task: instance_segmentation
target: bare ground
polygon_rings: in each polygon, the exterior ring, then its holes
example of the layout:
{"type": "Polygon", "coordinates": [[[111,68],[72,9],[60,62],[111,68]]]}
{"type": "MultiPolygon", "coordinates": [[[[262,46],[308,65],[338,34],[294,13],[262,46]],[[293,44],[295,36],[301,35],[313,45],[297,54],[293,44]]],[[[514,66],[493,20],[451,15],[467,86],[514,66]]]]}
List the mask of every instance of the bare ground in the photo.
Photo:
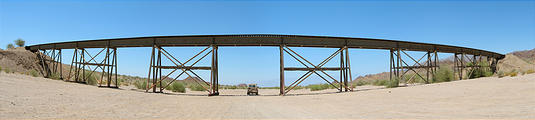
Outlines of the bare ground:
{"type": "MultiPolygon", "coordinates": [[[[389,89],[377,89],[373,88],[356,92],[312,95],[276,96],[268,94],[278,93],[275,89],[261,89],[260,93],[266,93],[266,96],[233,96],[233,94],[244,93],[244,90],[220,90],[228,95],[210,97],[204,96],[195,96],[187,94],[168,94],[148,93],[132,90],[127,87],[120,89],[101,88],[80,84],[16,74],[0,73],[0,119],[43,119],[52,118],[75,119],[100,119],[104,118],[111,119],[174,119],[178,118],[185,119],[306,119],[310,118],[323,119],[386,119],[390,118],[445,119],[458,118],[462,119],[519,118],[535,119],[535,74],[523,75],[524,76],[499,78],[493,77],[476,79],[389,89]]],[[[305,89],[291,92],[300,93],[307,93],[305,89]]],[[[327,90],[319,92],[331,92],[336,90],[327,90]]]]}

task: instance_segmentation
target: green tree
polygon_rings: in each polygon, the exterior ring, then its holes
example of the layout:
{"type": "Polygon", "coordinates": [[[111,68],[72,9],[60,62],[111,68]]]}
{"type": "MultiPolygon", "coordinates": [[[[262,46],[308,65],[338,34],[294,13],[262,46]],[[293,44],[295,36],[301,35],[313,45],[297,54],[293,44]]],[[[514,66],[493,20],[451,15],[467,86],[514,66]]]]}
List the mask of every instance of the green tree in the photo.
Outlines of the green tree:
{"type": "Polygon", "coordinates": [[[25,43],[25,41],[24,40],[19,38],[20,39],[18,39],[14,41],[16,45],[20,47],[24,47],[25,43]]]}
{"type": "Polygon", "coordinates": [[[14,48],[14,45],[12,44],[8,44],[7,46],[7,50],[8,49],[14,48]]]}

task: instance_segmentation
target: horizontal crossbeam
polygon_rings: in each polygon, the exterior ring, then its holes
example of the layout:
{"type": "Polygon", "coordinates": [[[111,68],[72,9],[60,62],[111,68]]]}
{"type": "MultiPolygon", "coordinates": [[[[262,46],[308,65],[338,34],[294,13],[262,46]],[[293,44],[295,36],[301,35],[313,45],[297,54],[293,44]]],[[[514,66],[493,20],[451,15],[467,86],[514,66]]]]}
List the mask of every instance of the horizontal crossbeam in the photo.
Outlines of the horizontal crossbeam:
{"type": "Polygon", "coordinates": [[[199,67],[191,66],[152,66],[152,67],[164,69],[178,69],[193,70],[211,70],[212,67],[204,66],[199,67]]]}
{"type": "Polygon", "coordinates": [[[439,67],[437,66],[404,66],[400,67],[392,67],[395,69],[411,69],[426,68],[430,68],[439,67]]]}
{"type": "Polygon", "coordinates": [[[85,65],[99,66],[112,66],[114,65],[107,64],[93,63],[78,62],[77,62],[75,62],[73,63],[85,65]]]}
{"type": "Polygon", "coordinates": [[[343,69],[339,67],[330,67],[314,68],[305,68],[291,67],[287,67],[283,69],[286,71],[338,71],[343,69]]]}

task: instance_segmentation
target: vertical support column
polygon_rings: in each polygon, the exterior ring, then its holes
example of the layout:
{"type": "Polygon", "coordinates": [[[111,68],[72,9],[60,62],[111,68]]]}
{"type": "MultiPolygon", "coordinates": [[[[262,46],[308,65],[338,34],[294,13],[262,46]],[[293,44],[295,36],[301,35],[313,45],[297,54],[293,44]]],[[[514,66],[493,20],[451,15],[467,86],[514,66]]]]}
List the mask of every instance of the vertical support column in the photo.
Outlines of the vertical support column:
{"type": "Polygon", "coordinates": [[[429,68],[433,67],[432,66],[431,63],[432,63],[431,59],[432,61],[430,54],[432,53],[428,51],[427,54],[427,61],[426,65],[427,63],[426,72],[426,79],[425,83],[428,84],[429,84],[429,80],[431,80],[429,78],[430,74],[430,70],[433,70],[429,68]]]}
{"type": "Polygon", "coordinates": [[[460,71],[460,80],[464,79],[463,78],[463,71],[465,68],[466,67],[464,61],[465,53],[462,53],[461,56],[460,62],[461,66],[460,71]]]}
{"type": "Polygon", "coordinates": [[[394,69],[394,66],[393,68],[394,64],[394,50],[392,49],[390,49],[390,81],[392,81],[392,69],[394,69]]]}
{"type": "Polygon", "coordinates": [[[147,80],[147,84],[145,89],[147,93],[148,92],[150,80],[151,80],[151,73],[154,66],[153,67],[154,60],[155,62],[154,57],[155,47],[153,44],[152,49],[152,50],[150,58],[151,58],[150,61],[149,66],[149,70],[147,80]]]}
{"type": "MultiPolygon", "coordinates": [[[[49,57],[51,58],[51,61],[48,63],[50,63],[52,67],[51,69],[51,73],[55,73],[57,72],[56,61],[56,53],[55,55],[56,51],[55,46],[53,50],[52,48],[52,52],[49,57]]],[[[45,59],[46,61],[46,57],[45,55],[45,59]]]]}
{"type": "MultiPolygon", "coordinates": [[[[157,76],[158,72],[157,69],[157,65],[158,61],[156,60],[159,60],[159,57],[157,57],[155,56],[157,55],[153,56],[157,58],[155,58],[155,60],[152,65],[153,67],[153,73],[152,82],[151,86],[152,85],[155,87],[152,87],[154,93],[156,93],[156,88],[155,84],[156,86],[157,80],[157,76]]],[[[155,46],[158,50],[159,51],[160,51],[160,47],[159,46],[155,46]]]]}
{"type": "Polygon", "coordinates": [[[118,61],[117,56],[117,48],[116,47],[112,48],[114,49],[114,54],[113,52],[114,56],[114,64],[115,72],[114,70],[115,74],[115,81],[117,89],[119,86],[117,76],[118,78],[118,74],[117,71],[118,73],[117,69],[118,70],[117,66],[118,68],[117,64],[118,66],[117,62],[118,64],[117,59],[118,61]]]}
{"type": "Polygon", "coordinates": [[[454,63],[453,67],[454,73],[454,79],[457,74],[458,76],[457,70],[458,72],[458,53],[454,53],[454,63]]]}
{"type": "Polygon", "coordinates": [[[107,83],[106,82],[107,87],[110,87],[111,85],[111,75],[110,75],[112,71],[109,69],[111,68],[110,63],[110,53],[109,46],[106,46],[106,54],[104,59],[105,59],[107,65],[102,67],[106,67],[107,69],[106,73],[107,83]]]}
{"type": "Polygon", "coordinates": [[[61,71],[63,71],[62,67],[63,69],[62,64],[63,66],[62,61],[62,49],[59,49],[59,60],[60,74],[60,79],[63,80],[64,80],[63,76],[63,72],[61,71]]]}
{"type": "MultiPolygon", "coordinates": [[[[71,66],[71,70],[73,66],[72,64],[74,63],[75,68],[74,73],[75,80],[73,81],[78,81],[78,62],[77,64],[78,60],[78,47],[77,49],[76,47],[74,52],[73,59],[71,59],[75,61],[72,61],[71,66]]],[[[69,78],[70,80],[70,77],[69,78]]]]}
{"type": "MultiPolygon", "coordinates": [[[[161,64],[161,51],[160,49],[162,48],[159,48],[158,53],[157,59],[158,57],[157,63],[157,67],[158,65],[157,70],[157,79],[160,81],[159,84],[160,87],[158,88],[160,88],[159,91],[161,94],[163,91],[162,81],[161,83],[162,80],[163,82],[163,78],[161,76],[162,71],[161,64]]],[[[153,87],[156,88],[156,86],[153,87]]],[[[158,82],[157,80],[156,82],[158,82]]]]}
{"type": "Polygon", "coordinates": [[[218,46],[216,45],[212,45],[212,59],[211,72],[211,76],[210,95],[219,95],[218,88],[219,88],[218,79],[218,46]]]}
{"type": "Polygon", "coordinates": [[[81,66],[82,74],[82,82],[86,83],[84,82],[86,82],[85,71],[85,64],[83,64],[85,60],[85,49],[84,48],[80,49],[82,50],[80,61],[82,68],[81,66]]]}
{"type": "Polygon", "coordinates": [[[491,68],[493,72],[493,73],[497,73],[498,72],[497,69],[497,65],[499,61],[497,58],[492,58],[493,60],[492,61],[491,68]]]}
{"type": "Polygon", "coordinates": [[[279,88],[280,86],[280,91],[279,95],[285,95],[285,88],[284,73],[284,57],[283,50],[284,48],[283,47],[285,46],[281,45],[279,46],[280,64],[280,84],[279,88]]]}
{"type": "Polygon", "coordinates": [[[215,61],[216,59],[215,64],[215,69],[216,67],[215,71],[216,75],[215,74],[215,78],[216,88],[215,86],[216,90],[215,92],[218,96],[219,94],[218,90],[219,88],[218,72],[218,69],[219,71],[218,66],[218,47],[216,44],[215,49],[215,59],[216,57],[215,61]]]}
{"type": "Polygon", "coordinates": [[[351,75],[352,73],[350,63],[349,52],[349,48],[346,46],[345,45],[346,51],[346,68],[347,72],[346,74],[349,78],[348,77],[349,81],[350,82],[346,81],[346,83],[351,84],[350,89],[350,91],[353,91],[354,87],[355,87],[353,83],[352,75],[351,75]]]}
{"type": "MultiPolygon", "coordinates": [[[[340,83],[338,83],[340,86],[339,92],[342,92],[343,87],[342,87],[344,84],[344,52],[340,52],[340,83]]],[[[345,49],[343,48],[339,48],[343,51],[345,49]]]]}
{"type": "Polygon", "coordinates": [[[436,69],[440,67],[439,62],[437,50],[435,48],[434,55],[434,60],[435,58],[434,63],[434,73],[436,73],[438,69],[436,69]]]}
{"type": "Polygon", "coordinates": [[[401,57],[401,53],[399,48],[395,49],[397,50],[397,58],[396,63],[397,63],[396,67],[397,66],[396,68],[397,74],[396,78],[398,81],[397,85],[398,84],[399,86],[399,81],[402,81],[403,77],[402,79],[403,75],[402,77],[403,71],[403,67],[399,66],[402,65],[401,60],[402,60],[401,57]]]}

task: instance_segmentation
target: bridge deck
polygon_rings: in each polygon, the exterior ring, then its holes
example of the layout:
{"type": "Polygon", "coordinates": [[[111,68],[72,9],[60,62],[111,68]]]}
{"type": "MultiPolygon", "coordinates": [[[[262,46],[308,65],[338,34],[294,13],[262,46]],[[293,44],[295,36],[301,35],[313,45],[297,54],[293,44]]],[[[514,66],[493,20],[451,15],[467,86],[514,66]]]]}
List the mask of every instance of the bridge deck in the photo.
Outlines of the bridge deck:
{"type": "Polygon", "coordinates": [[[499,59],[502,59],[505,55],[484,50],[456,46],[422,43],[412,42],[393,40],[362,38],[336,37],[320,36],[287,35],[254,34],[253,34],[249,35],[202,35],[180,36],[162,36],[146,37],[126,38],[91,40],[66,42],[52,43],[28,46],[25,48],[32,51],[36,51],[40,49],[63,49],[86,48],[104,48],[108,46],[111,47],[152,47],[153,45],[166,46],[207,46],[211,45],[226,46],[276,46],[285,45],[295,47],[316,47],[339,48],[346,46],[349,48],[376,49],[390,49],[397,48],[410,51],[435,51],[445,53],[461,53],[486,56],[499,59]]]}

